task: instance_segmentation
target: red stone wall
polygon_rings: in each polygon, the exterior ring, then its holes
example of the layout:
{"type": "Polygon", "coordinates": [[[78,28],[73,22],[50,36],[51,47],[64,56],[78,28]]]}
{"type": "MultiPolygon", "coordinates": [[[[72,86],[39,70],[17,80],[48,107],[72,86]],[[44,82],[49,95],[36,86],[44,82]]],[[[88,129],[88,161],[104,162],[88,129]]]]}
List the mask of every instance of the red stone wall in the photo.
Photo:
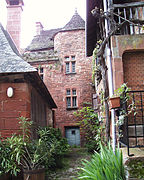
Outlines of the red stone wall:
{"type": "Polygon", "coordinates": [[[0,132],[3,137],[7,137],[11,135],[12,133],[16,133],[17,132],[19,128],[18,117],[23,116],[29,118],[30,118],[30,112],[31,108],[30,99],[30,88],[28,84],[24,83],[1,83],[0,86],[0,132]],[[10,98],[6,95],[8,87],[12,87],[14,90],[14,96],[10,98]]]}
{"type": "Polygon", "coordinates": [[[44,68],[44,81],[58,107],[55,111],[55,118],[56,116],[55,126],[61,128],[63,132],[63,136],[64,134],[64,127],[67,126],[77,126],[76,123],[76,119],[74,115],[73,114],[75,111],[79,109],[83,106],[84,102],[91,102],[92,100],[92,94],[94,91],[91,84],[92,83],[91,79],[92,67],[92,58],[86,58],[85,55],[85,31],[83,30],[77,30],[75,31],[61,32],[56,35],[54,40],[55,42],[55,50],[59,52],[60,61],[51,61],[35,63],[30,64],[36,67],[40,65],[44,68]],[[76,109],[71,109],[67,110],[66,103],[66,89],[68,88],[72,89],[72,88],[76,89],[77,93],[77,98],[78,108],[76,109]],[[76,64],[76,73],[74,74],[66,74],[65,67],[65,57],[67,56],[75,56],[76,64]]]}
{"type": "Polygon", "coordinates": [[[128,53],[124,53],[123,58],[124,75],[124,82],[126,82],[128,86],[129,87],[133,90],[144,90],[144,52],[130,52],[128,53]]]}
{"type": "Polygon", "coordinates": [[[22,8],[21,4],[20,6],[12,6],[8,5],[7,8],[7,28],[6,28],[13,40],[18,49],[20,50],[20,42],[21,26],[21,18],[22,8]]]}
{"type": "MultiPolygon", "coordinates": [[[[144,35],[142,34],[138,34],[140,35],[133,35],[113,36],[111,39],[112,58],[112,60],[113,75],[114,85],[114,89],[116,89],[120,87],[125,81],[124,79],[123,58],[123,54],[127,52],[133,52],[132,56],[133,55],[137,58],[138,51],[143,51],[144,49],[143,44],[144,46],[144,35]]],[[[138,57],[139,59],[139,56],[138,57]]],[[[136,72],[136,69],[135,70],[136,72]]]]}

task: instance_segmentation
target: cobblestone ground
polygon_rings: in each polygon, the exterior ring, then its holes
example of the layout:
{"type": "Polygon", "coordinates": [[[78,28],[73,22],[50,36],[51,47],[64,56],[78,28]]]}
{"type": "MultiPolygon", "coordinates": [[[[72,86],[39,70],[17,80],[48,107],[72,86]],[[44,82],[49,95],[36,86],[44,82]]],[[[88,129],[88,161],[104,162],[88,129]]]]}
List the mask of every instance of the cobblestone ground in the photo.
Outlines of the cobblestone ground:
{"type": "Polygon", "coordinates": [[[85,159],[89,160],[91,156],[91,155],[86,152],[85,149],[79,148],[73,148],[71,152],[67,155],[66,156],[64,159],[64,161],[66,165],[62,169],[58,169],[54,172],[49,175],[50,176],[45,179],[48,180],[75,180],[73,179],[77,180],[78,179],[78,175],[77,174],[79,170],[79,167],[82,167],[82,163],[81,163],[83,159],[85,159]]]}

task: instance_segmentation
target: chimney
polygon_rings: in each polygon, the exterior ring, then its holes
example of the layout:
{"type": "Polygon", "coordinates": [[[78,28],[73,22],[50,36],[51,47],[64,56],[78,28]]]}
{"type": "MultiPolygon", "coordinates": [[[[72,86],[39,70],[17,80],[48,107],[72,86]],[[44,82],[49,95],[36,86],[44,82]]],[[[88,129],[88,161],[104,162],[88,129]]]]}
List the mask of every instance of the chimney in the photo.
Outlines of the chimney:
{"type": "Polygon", "coordinates": [[[20,42],[21,26],[21,14],[23,10],[22,5],[23,7],[24,3],[23,0],[6,0],[7,4],[7,26],[6,28],[8,32],[13,40],[13,41],[20,52],[20,42]]]}
{"type": "Polygon", "coordinates": [[[36,22],[36,35],[40,35],[41,31],[43,30],[43,24],[42,26],[41,22],[36,22]]]}

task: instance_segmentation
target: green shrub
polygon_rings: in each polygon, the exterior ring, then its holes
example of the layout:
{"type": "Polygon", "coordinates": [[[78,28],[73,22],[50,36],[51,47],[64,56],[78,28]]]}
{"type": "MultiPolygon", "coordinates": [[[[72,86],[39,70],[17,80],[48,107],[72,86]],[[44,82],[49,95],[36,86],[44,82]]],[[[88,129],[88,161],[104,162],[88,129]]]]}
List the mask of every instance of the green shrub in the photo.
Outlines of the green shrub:
{"type": "Polygon", "coordinates": [[[8,172],[16,176],[18,171],[20,171],[20,165],[23,169],[27,169],[31,170],[46,167],[44,168],[49,169],[53,167],[56,167],[57,165],[60,161],[62,157],[67,151],[69,147],[69,146],[65,138],[63,138],[59,129],[49,128],[51,127],[40,128],[38,131],[39,138],[35,139],[31,139],[31,134],[30,130],[31,128],[32,122],[28,119],[24,117],[20,117],[19,119],[21,124],[20,129],[20,134],[15,134],[5,139],[1,139],[0,142],[0,171],[0,175],[4,174],[8,172]]]}
{"type": "Polygon", "coordinates": [[[144,162],[142,158],[141,159],[137,160],[139,159],[130,159],[127,165],[130,176],[131,177],[140,179],[144,179],[144,162]]]}
{"type": "Polygon", "coordinates": [[[20,172],[20,167],[19,167],[17,162],[16,161],[16,154],[12,154],[12,150],[7,140],[1,139],[0,142],[0,177],[3,174],[9,173],[13,175],[17,175],[18,172],[20,172]]]}
{"type": "Polygon", "coordinates": [[[52,168],[61,166],[61,161],[64,154],[69,150],[69,146],[67,142],[66,138],[63,138],[61,133],[60,129],[58,129],[50,127],[43,127],[38,130],[38,133],[40,138],[46,145],[48,147],[51,154],[51,156],[47,157],[44,162],[46,169],[52,169],[52,168]]]}
{"type": "Polygon", "coordinates": [[[103,122],[99,121],[98,116],[91,107],[84,107],[73,114],[77,117],[78,117],[77,124],[79,127],[80,125],[80,129],[84,136],[84,140],[85,146],[89,152],[99,151],[99,147],[101,141],[104,140],[104,135],[102,139],[101,135],[103,134],[104,127],[103,129],[102,123],[103,122]]]}
{"type": "Polygon", "coordinates": [[[79,169],[81,169],[81,171],[79,173],[79,178],[77,179],[94,180],[124,180],[126,179],[125,175],[125,171],[123,163],[123,159],[122,152],[119,151],[119,149],[116,149],[115,155],[112,150],[111,146],[107,147],[105,147],[101,145],[100,152],[100,153],[95,152],[93,156],[92,157],[91,161],[84,160],[83,163],[82,163],[84,167],[79,169]]]}

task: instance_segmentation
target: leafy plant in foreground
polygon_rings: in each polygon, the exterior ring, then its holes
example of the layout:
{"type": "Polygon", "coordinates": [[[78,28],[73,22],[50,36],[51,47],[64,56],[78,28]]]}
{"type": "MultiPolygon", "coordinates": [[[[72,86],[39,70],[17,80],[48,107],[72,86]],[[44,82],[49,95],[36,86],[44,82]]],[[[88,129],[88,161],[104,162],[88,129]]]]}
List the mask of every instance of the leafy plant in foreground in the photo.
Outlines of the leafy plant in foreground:
{"type": "Polygon", "coordinates": [[[49,151],[51,152],[51,156],[49,158],[45,158],[44,164],[45,164],[46,169],[50,169],[54,168],[58,166],[61,166],[61,161],[64,154],[69,150],[69,146],[67,142],[66,138],[63,138],[61,133],[60,129],[58,129],[50,127],[41,127],[43,128],[39,128],[38,132],[39,136],[44,143],[49,147],[49,151]]]}
{"type": "Polygon", "coordinates": [[[125,173],[125,169],[123,164],[123,160],[122,151],[121,153],[119,149],[116,149],[115,154],[114,153],[110,145],[107,147],[105,147],[101,145],[100,149],[100,153],[95,152],[93,156],[92,157],[91,161],[84,160],[82,163],[84,167],[79,169],[81,169],[81,171],[79,173],[79,178],[77,179],[92,180],[126,180],[125,173]]]}
{"type": "Polygon", "coordinates": [[[20,128],[20,134],[15,134],[10,137],[1,140],[0,143],[0,164],[1,162],[0,171],[0,175],[10,172],[11,174],[16,176],[19,171],[20,173],[20,167],[24,170],[32,170],[44,168],[49,169],[49,168],[57,166],[57,163],[59,163],[62,156],[67,151],[69,146],[66,140],[62,136],[60,131],[61,130],[48,127],[42,128],[37,132],[39,136],[39,138],[35,139],[31,139],[31,128],[32,122],[28,119],[24,117],[18,117],[19,121],[21,125],[20,128]]]}

